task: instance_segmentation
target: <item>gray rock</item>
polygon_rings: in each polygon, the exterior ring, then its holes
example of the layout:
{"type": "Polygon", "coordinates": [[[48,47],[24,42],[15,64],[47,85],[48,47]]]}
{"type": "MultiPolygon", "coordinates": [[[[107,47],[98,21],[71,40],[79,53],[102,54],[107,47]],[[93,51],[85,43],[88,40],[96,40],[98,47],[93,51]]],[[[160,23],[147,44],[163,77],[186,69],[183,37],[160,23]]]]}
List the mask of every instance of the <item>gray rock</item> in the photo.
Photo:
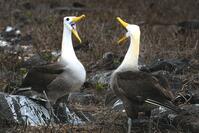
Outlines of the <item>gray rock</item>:
{"type": "Polygon", "coordinates": [[[112,109],[116,111],[120,111],[124,112],[125,111],[123,103],[119,98],[116,102],[115,101],[112,107],[112,109]]]}
{"type": "MultiPolygon", "coordinates": [[[[15,54],[22,52],[23,52],[25,56],[26,55],[28,56],[33,53],[33,49],[32,45],[29,45],[30,44],[29,42],[31,38],[30,39],[30,36],[28,40],[28,36],[21,36],[21,31],[18,29],[14,28],[10,26],[7,26],[0,34],[0,50],[4,52],[4,53],[15,54]],[[26,42],[28,45],[23,45],[25,44],[20,42],[26,42]]],[[[21,58],[23,57],[19,57],[19,59],[21,58]]]]}
{"type": "Polygon", "coordinates": [[[43,103],[46,101],[40,101],[39,99],[29,98],[25,96],[15,95],[9,95],[4,93],[0,93],[0,125],[8,126],[9,124],[13,124],[13,123],[25,125],[38,126],[43,126],[55,123],[57,123],[61,122],[67,124],[74,124],[76,125],[85,123],[83,119],[78,116],[75,112],[67,107],[66,104],[62,103],[62,105],[58,108],[54,108],[54,112],[58,115],[56,116],[52,116],[49,110],[45,107],[46,103],[43,103]]]}
{"type": "Polygon", "coordinates": [[[109,52],[105,52],[107,53],[104,53],[102,58],[95,63],[92,67],[92,69],[103,70],[113,70],[117,68],[120,64],[121,62],[121,58],[123,58],[123,57],[113,54],[115,53],[109,52]]]}
{"type": "Polygon", "coordinates": [[[184,29],[199,29],[199,21],[198,20],[195,20],[191,21],[183,21],[176,24],[178,26],[184,29]]]}
{"type": "Polygon", "coordinates": [[[43,107],[24,96],[13,95],[9,95],[4,93],[0,93],[0,118],[1,122],[3,122],[5,121],[9,123],[14,123],[32,125],[32,126],[39,125],[47,125],[49,124],[50,116],[47,109],[43,107]]]}
{"type": "Polygon", "coordinates": [[[106,61],[110,61],[114,60],[114,56],[116,56],[111,52],[107,52],[103,54],[103,60],[106,61]]]}
{"type": "Polygon", "coordinates": [[[116,111],[120,111],[123,112],[125,110],[123,104],[123,103],[115,94],[110,88],[109,91],[108,89],[106,94],[105,101],[105,106],[106,106],[116,111]]]}
{"type": "Polygon", "coordinates": [[[2,40],[0,40],[0,46],[1,48],[6,47],[10,47],[10,43],[6,41],[2,40]]]}
{"type": "Polygon", "coordinates": [[[56,57],[57,59],[60,55],[61,57],[61,51],[59,50],[57,51],[53,51],[51,52],[52,56],[56,57]]]}
{"type": "Polygon", "coordinates": [[[89,77],[91,78],[88,79],[88,83],[89,82],[93,84],[98,84],[109,85],[111,77],[111,75],[113,71],[104,71],[106,72],[102,71],[101,72],[97,72],[97,73],[89,77]]]}
{"type": "Polygon", "coordinates": [[[66,124],[78,125],[86,123],[84,121],[84,120],[77,115],[76,112],[67,107],[65,103],[60,103],[55,105],[54,106],[54,111],[56,116],[58,117],[59,121],[57,121],[57,123],[61,123],[59,122],[66,124]]]}
{"type": "Polygon", "coordinates": [[[187,105],[182,108],[184,109],[188,112],[185,114],[181,114],[175,117],[173,121],[173,122],[176,127],[180,127],[182,128],[184,132],[194,133],[198,133],[199,129],[199,104],[190,104],[192,105],[187,105]]]}
{"type": "Polygon", "coordinates": [[[171,124],[177,128],[179,131],[179,129],[182,130],[187,133],[187,132],[192,133],[198,133],[199,127],[199,105],[197,104],[192,104],[190,105],[185,105],[180,108],[184,109],[184,111],[182,113],[178,114],[176,114],[170,110],[168,110],[164,108],[158,108],[153,110],[152,113],[151,117],[153,120],[158,122],[160,127],[165,125],[167,122],[167,125],[171,125],[171,124]]]}
{"type": "Polygon", "coordinates": [[[187,59],[171,59],[169,60],[159,59],[153,63],[150,64],[146,67],[148,68],[143,68],[144,71],[146,71],[146,70],[150,72],[153,72],[162,70],[170,72],[173,72],[177,74],[180,74],[186,71],[190,68],[189,60],[187,59]]]}

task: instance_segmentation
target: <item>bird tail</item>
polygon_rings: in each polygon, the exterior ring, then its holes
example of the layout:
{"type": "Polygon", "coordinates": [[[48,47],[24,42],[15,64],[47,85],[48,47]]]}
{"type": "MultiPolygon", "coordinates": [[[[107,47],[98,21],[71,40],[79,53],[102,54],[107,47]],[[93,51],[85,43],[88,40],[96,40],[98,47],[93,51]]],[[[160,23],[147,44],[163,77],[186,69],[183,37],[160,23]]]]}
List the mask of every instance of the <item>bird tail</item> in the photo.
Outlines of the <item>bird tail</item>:
{"type": "Polygon", "coordinates": [[[146,99],[145,102],[153,105],[164,107],[172,110],[176,112],[177,113],[181,113],[183,110],[176,106],[171,103],[167,102],[169,103],[161,103],[157,101],[150,99],[146,99]]]}

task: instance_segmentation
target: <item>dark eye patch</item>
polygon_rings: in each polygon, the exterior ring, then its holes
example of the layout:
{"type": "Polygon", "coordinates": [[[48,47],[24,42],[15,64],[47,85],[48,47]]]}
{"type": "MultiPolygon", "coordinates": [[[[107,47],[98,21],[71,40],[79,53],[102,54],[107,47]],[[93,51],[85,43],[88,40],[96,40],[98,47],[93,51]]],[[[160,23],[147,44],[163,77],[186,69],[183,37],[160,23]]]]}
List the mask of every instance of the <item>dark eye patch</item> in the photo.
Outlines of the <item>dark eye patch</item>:
{"type": "Polygon", "coordinates": [[[69,18],[66,18],[66,21],[69,21],[69,18]]]}

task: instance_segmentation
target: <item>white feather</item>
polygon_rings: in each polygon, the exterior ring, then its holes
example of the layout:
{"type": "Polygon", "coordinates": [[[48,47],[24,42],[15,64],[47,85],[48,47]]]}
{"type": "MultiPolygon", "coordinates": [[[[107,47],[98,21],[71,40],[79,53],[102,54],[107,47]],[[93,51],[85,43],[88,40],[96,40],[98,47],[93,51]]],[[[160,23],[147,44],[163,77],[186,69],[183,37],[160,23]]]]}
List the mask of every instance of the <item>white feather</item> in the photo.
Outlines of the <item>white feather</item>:
{"type": "Polygon", "coordinates": [[[73,76],[74,76],[76,81],[75,80],[76,85],[75,85],[76,87],[74,88],[80,88],[83,83],[85,82],[86,76],[86,72],[84,67],[81,62],[80,62],[76,56],[73,46],[72,41],[72,34],[71,30],[66,26],[68,25],[64,25],[63,35],[62,44],[61,56],[60,61],[64,63],[64,65],[65,63],[68,70],[69,68],[71,72],[72,70],[73,76]]]}
{"type": "Polygon", "coordinates": [[[121,71],[125,71],[129,70],[136,71],[140,70],[138,68],[138,61],[139,53],[140,37],[140,30],[139,26],[135,25],[130,25],[130,24],[126,27],[128,31],[126,35],[130,37],[130,45],[123,61],[120,66],[116,69],[116,72],[121,71]]]}

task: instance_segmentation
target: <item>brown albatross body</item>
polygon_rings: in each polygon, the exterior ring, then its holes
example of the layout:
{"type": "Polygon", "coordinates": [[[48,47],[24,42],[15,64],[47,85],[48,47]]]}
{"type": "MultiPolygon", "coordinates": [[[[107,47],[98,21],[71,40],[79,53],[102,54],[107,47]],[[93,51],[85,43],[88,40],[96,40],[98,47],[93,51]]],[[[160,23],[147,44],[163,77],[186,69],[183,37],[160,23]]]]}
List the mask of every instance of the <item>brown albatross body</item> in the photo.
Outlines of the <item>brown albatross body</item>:
{"type": "Polygon", "coordinates": [[[172,92],[168,89],[170,89],[168,83],[164,78],[159,76],[160,75],[154,75],[144,72],[139,71],[138,66],[139,49],[140,37],[140,30],[139,26],[131,24],[129,24],[125,22],[118,17],[117,19],[120,23],[120,24],[126,28],[128,32],[127,32],[125,37],[121,38],[118,43],[125,40],[128,37],[130,37],[130,45],[128,50],[123,61],[119,67],[113,72],[111,79],[111,87],[114,91],[117,96],[123,101],[124,105],[127,115],[130,119],[129,120],[129,127],[128,132],[130,133],[131,121],[131,119],[135,119],[138,117],[138,113],[140,112],[144,112],[150,114],[151,110],[158,107],[158,106],[162,106],[170,109],[176,112],[180,112],[181,110],[173,104],[172,105],[173,96],[172,92]]]}

